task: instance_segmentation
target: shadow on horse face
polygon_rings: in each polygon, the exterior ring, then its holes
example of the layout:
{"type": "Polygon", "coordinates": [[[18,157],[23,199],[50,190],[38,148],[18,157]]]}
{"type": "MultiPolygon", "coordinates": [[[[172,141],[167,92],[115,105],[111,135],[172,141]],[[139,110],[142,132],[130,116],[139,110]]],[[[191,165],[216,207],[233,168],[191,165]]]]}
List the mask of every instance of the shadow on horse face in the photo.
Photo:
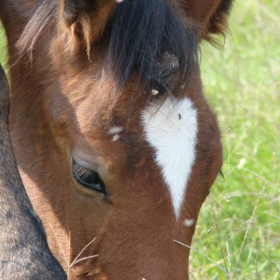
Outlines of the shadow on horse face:
{"type": "Polygon", "coordinates": [[[45,233],[41,222],[34,210],[27,196],[18,171],[16,162],[11,143],[8,124],[9,110],[9,93],[8,82],[4,72],[0,64],[0,203],[1,207],[0,216],[0,222],[1,226],[0,231],[0,275],[1,279],[40,279],[44,274],[44,279],[66,279],[66,275],[61,267],[50,251],[47,242],[45,233]]]}
{"type": "Polygon", "coordinates": [[[222,152],[219,129],[215,117],[203,96],[197,55],[198,46],[201,38],[209,39],[210,33],[221,32],[231,1],[186,1],[124,0],[120,5],[113,1],[68,1],[46,1],[33,8],[31,14],[29,4],[12,5],[13,0],[5,0],[2,5],[1,17],[7,33],[10,57],[12,88],[11,120],[12,128],[12,139],[22,177],[28,193],[45,226],[51,248],[71,279],[186,279],[188,274],[188,261],[189,249],[174,241],[179,241],[190,246],[199,210],[222,165],[222,152]],[[23,30],[18,24],[23,22],[27,24],[23,30]],[[12,17],[16,13],[22,17],[12,17]],[[29,13],[29,20],[24,16],[29,13]]]}

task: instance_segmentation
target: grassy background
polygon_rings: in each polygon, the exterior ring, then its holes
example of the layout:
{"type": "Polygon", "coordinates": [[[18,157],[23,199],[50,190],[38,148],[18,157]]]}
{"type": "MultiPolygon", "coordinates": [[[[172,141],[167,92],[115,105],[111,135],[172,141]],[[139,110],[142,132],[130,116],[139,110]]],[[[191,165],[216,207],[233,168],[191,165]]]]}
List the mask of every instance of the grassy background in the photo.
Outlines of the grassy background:
{"type": "Polygon", "coordinates": [[[192,246],[197,252],[193,251],[191,263],[191,279],[280,279],[280,124],[280,1],[272,0],[250,0],[244,1],[236,0],[229,22],[231,31],[222,50],[218,50],[206,44],[202,46],[202,70],[206,96],[217,113],[223,135],[224,153],[224,163],[223,170],[226,179],[218,178],[201,212],[192,246]]]}
{"type": "Polygon", "coordinates": [[[1,25],[1,20],[0,23],[0,63],[1,63],[3,67],[5,67],[7,63],[7,54],[5,46],[6,44],[4,33],[4,31],[1,25]]]}
{"type": "MultiPolygon", "coordinates": [[[[223,171],[226,179],[218,178],[201,212],[192,246],[190,279],[280,279],[280,126],[280,1],[274,0],[236,0],[230,19],[231,34],[227,37],[224,49],[216,49],[208,44],[204,44],[202,48],[202,71],[206,95],[217,113],[223,135],[224,151],[224,164],[223,171]]],[[[6,58],[5,48],[0,46],[0,61],[3,62],[6,58]]],[[[0,45],[4,45],[3,35],[0,39],[0,45]]]]}

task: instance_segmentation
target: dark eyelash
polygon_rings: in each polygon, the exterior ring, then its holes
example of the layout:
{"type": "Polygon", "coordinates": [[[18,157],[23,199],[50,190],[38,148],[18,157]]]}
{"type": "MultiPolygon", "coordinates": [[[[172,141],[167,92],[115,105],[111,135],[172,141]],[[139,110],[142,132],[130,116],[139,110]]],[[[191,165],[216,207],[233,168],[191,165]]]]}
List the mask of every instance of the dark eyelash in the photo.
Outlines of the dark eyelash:
{"type": "Polygon", "coordinates": [[[85,180],[90,176],[91,172],[90,170],[78,165],[75,163],[73,163],[73,172],[77,175],[82,179],[86,179],[85,180]]]}
{"type": "Polygon", "coordinates": [[[106,197],[108,197],[108,193],[107,191],[104,183],[99,176],[97,172],[90,170],[75,163],[73,159],[72,169],[74,177],[78,183],[88,189],[100,192],[101,193],[106,197]]]}

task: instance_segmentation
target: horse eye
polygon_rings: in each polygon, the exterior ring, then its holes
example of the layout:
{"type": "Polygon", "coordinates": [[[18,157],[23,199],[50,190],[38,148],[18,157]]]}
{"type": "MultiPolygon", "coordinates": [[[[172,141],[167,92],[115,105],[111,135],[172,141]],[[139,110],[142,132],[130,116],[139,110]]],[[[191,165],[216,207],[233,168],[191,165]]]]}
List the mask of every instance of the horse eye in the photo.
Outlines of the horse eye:
{"type": "Polygon", "coordinates": [[[104,183],[99,176],[98,173],[88,169],[79,165],[73,160],[72,168],[74,177],[79,184],[88,189],[100,192],[101,193],[106,197],[108,197],[108,193],[105,187],[104,183]]]}

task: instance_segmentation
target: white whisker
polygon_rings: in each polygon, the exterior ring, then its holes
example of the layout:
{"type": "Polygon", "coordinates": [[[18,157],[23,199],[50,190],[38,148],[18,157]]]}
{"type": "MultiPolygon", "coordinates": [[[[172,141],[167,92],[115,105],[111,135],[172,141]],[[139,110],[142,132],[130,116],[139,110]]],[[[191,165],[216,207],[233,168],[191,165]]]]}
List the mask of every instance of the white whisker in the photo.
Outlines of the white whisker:
{"type": "Polygon", "coordinates": [[[198,253],[202,256],[206,258],[208,260],[214,264],[220,269],[228,276],[230,277],[229,273],[223,268],[219,265],[216,263],[218,262],[216,262],[207,256],[203,254],[197,250],[190,246],[179,241],[173,239],[174,242],[178,244],[188,248],[198,253]]]}
{"type": "MultiPolygon", "coordinates": [[[[85,259],[86,258],[82,258],[78,260],[78,259],[85,250],[85,249],[91,245],[95,240],[97,238],[95,238],[87,244],[76,257],[70,265],[69,267],[71,268],[72,267],[79,262],[85,259]]],[[[85,257],[88,258],[92,258],[94,256],[90,256],[91,257],[85,257]]],[[[95,255],[94,257],[96,257],[99,255],[95,255]]]]}
{"type": "Polygon", "coordinates": [[[59,248],[59,251],[65,262],[68,268],[69,265],[69,261],[68,263],[65,253],[59,240],[57,235],[56,234],[54,229],[51,223],[49,223],[50,226],[53,232],[59,248]]]}

